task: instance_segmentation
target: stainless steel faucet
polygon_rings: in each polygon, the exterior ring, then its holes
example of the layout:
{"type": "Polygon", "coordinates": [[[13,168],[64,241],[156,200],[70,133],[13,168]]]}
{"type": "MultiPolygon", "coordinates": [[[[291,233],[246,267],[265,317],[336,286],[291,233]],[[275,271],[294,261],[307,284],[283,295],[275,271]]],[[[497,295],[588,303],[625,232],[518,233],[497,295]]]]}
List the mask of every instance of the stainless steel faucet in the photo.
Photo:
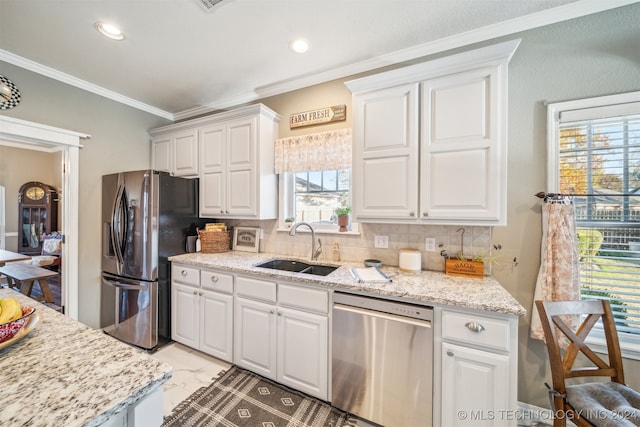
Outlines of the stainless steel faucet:
{"type": "Polygon", "coordinates": [[[289,232],[289,236],[296,236],[296,231],[299,226],[305,225],[310,229],[312,238],[311,260],[317,260],[318,256],[322,253],[322,245],[320,239],[318,239],[318,246],[316,250],[315,236],[315,232],[313,228],[309,223],[305,222],[298,222],[294,223],[289,232]]]}

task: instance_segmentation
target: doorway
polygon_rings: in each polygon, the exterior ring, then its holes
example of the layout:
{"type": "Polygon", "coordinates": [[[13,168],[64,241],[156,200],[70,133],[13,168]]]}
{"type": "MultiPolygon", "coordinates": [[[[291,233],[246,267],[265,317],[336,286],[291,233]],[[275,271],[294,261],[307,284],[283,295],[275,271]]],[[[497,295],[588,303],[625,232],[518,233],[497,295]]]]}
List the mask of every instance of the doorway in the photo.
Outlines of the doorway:
{"type": "Polygon", "coordinates": [[[90,137],[85,134],[4,116],[0,116],[0,145],[9,146],[28,150],[56,152],[60,154],[60,159],[62,175],[61,185],[63,197],[60,204],[60,208],[62,221],[60,227],[64,236],[64,243],[62,247],[62,264],[60,268],[64,273],[61,279],[61,303],[64,308],[65,314],[74,319],[78,320],[78,211],[79,159],[80,139],[90,137]]]}

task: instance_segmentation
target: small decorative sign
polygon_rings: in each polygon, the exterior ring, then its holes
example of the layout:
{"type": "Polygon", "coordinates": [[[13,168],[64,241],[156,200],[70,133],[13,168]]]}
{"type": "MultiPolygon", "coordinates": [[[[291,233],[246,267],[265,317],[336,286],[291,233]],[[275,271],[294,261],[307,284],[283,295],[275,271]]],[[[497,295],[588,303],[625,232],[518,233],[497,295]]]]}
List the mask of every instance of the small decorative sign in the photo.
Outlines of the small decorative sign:
{"type": "Polygon", "coordinates": [[[470,260],[450,259],[445,259],[445,275],[478,278],[483,278],[484,272],[484,263],[470,260]]]}
{"type": "Polygon", "coordinates": [[[346,120],[346,104],[331,106],[309,111],[297,113],[290,115],[290,129],[320,124],[323,124],[346,120]]]}
{"type": "Polygon", "coordinates": [[[237,251],[252,252],[259,252],[259,234],[258,236],[259,229],[252,227],[234,227],[233,250],[237,251]]]}

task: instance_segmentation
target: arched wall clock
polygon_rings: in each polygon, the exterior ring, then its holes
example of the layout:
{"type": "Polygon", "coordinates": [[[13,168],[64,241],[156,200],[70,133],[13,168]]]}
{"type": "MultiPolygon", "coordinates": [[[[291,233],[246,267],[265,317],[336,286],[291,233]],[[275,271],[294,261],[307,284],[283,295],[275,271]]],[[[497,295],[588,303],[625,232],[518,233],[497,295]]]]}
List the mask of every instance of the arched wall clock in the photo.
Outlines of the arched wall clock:
{"type": "Polygon", "coordinates": [[[10,109],[16,106],[20,103],[21,98],[19,90],[15,84],[5,77],[0,75],[0,110],[10,109]]]}

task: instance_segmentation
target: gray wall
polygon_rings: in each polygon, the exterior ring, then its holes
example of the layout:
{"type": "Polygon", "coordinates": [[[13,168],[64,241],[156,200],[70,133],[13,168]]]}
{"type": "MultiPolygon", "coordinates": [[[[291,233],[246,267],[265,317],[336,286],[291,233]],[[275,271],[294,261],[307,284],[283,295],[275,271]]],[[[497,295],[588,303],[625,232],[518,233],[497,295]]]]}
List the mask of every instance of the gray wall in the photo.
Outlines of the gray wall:
{"type": "MultiPolygon", "coordinates": [[[[508,226],[494,228],[493,241],[502,245],[501,257],[508,259],[517,258],[520,264],[513,269],[509,264],[494,266],[494,276],[530,311],[540,258],[541,221],[540,201],[532,195],[546,189],[546,109],[544,103],[640,90],[640,4],[634,5],[530,31],[502,39],[522,38],[522,43],[512,60],[509,71],[509,143],[508,226]]],[[[0,62],[2,74],[12,79],[22,91],[24,102],[18,107],[5,113],[20,118],[92,134],[81,153],[80,190],[80,320],[94,326],[98,324],[99,273],[99,238],[100,176],[107,172],[148,167],[150,153],[146,129],[165,124],[163,120],[0,62]]],[[[529,314],[520,320],[519,357],[519,400],[544,407],[548,406],[544,382],[550,381],[545,345],[528,339],[529,314]]],[[[291,111],[304,111],[287,103],[322,92],[323,84],[309,89],[268,99],[264,102],[283,115],[285,124],[291,111]]],[[[640,390],[640,362],[627,360],[627,382],[640,390]]],[[[337,95],[338,103],[343,102],[344,93],[337,95]]],[[[326,104],[325,100],[318,104],[312,102],[314,108],[326,104]]],[[[329,83],[331,90],[337,88],[334,83],[329,83]]]]}
{"type": "Polygon", "coordinates": [[[25,70],[0,61],[1,74],[14,82],[21,92],[22,100],[18,106],[10,110],[3,110],[2,114],[21,119],[89,134],[92,138],[82,141],[83,147],[80,151],[79,198],[79,320],[93,327],[99,326],[100,268],[100,239],[101,179],[102,175],[119,171],[149,168],[151,151],[147,129],[166,124],[167,120],[158,117],[25,70]]]}

